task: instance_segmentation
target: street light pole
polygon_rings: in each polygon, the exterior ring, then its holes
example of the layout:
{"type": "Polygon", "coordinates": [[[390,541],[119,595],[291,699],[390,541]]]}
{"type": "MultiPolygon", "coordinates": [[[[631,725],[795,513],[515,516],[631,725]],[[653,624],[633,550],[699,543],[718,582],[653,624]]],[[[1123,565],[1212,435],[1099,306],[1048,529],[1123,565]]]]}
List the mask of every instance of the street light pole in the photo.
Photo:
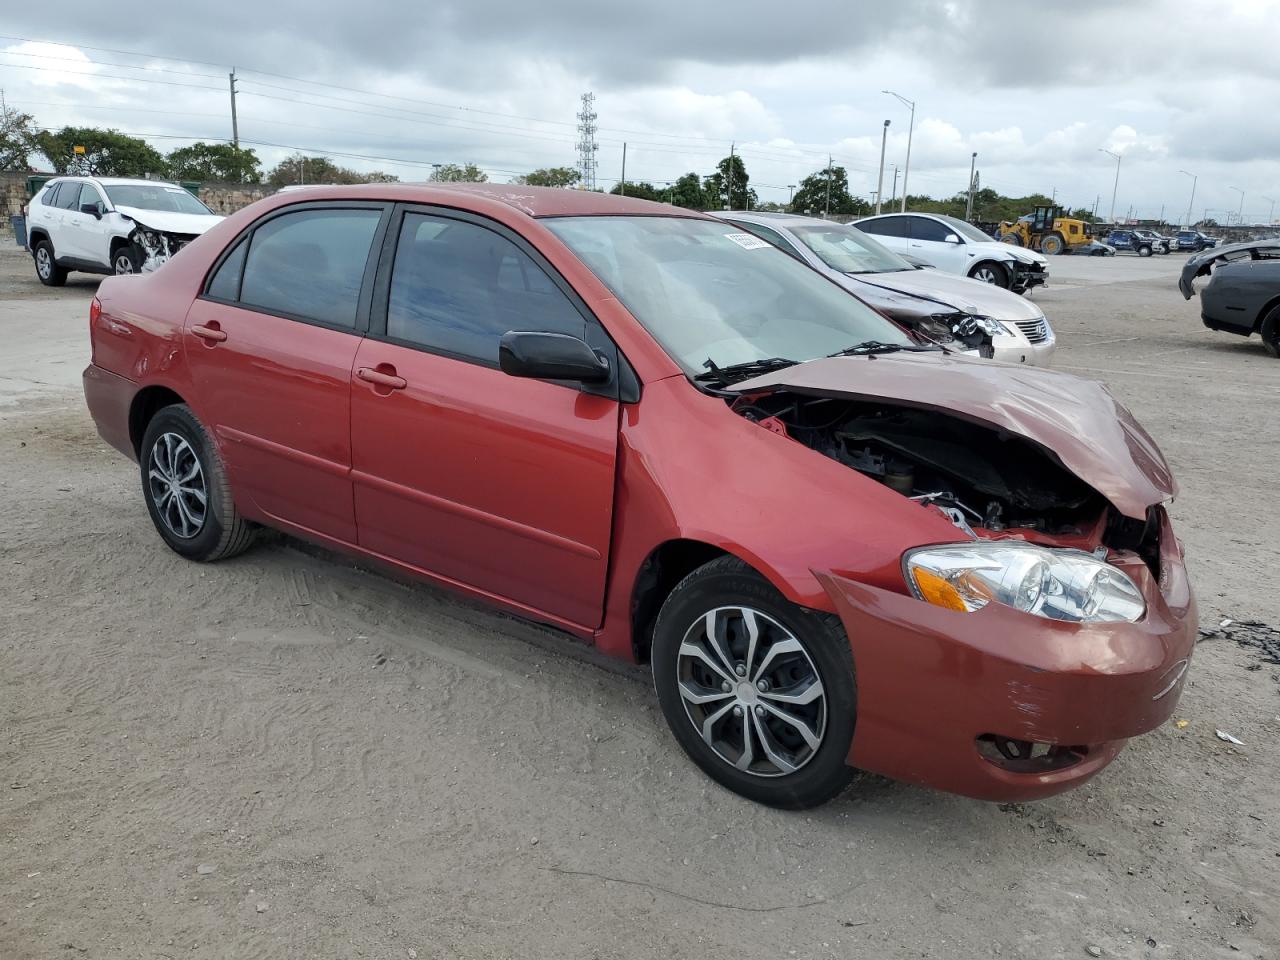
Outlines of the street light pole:
{"type": "Polygon", "coordinates": [[[882,191],[884,175],[885,155],[887,140],[887,132],[891,121],[887,119],[883,122],[882,139],[882,147],[880,160],[878,181],[876,197],[876,214],[879,215],[882,211],[882,191]]]}
{"type": "Polygon", "coordinates": [[[1275,199],[1263,196],[1263,199],[1269,201],[1271,204],[1270,212],[1268,218],[1268,225],[1274,223],[1274,212],[1276,203],[1275,199]]]}
{"type": "Polygon", "coordinates": [[[905,106],[910,108],[908,140],[906,157],[903,169],[903,193],[901,201],[900,212],[905,212],[908,193],[908,181],[914,123],[915,102],[908,99],[892,91],[882,89],[882,93],[892,96],[897,99],[905,106]]]}
{"type": "Polygon", "coordinates": [[[977,154],[976,151],[971,153],[971,168],[969,180],[965,219],[968,221],[972,219],[974,187],[974,175],[976,164],[976,158],[977,154]]]}
{"type": "Polygon", "coordinates": [[[1229,187],[1234,191],[1238,192],[1240,195],[1239,207],[1237,213],[1237,225],[1242,225],[1242,215],[1243,201],[1245,194],[1245,192],[1239,188],[1233,187],[1229,187]]]}
{"type": "Polygon", "coordinates": [[[1189,230],[1192,225],[1191,220],[1197,182],[1198,182],[1198,176],[1189,172],[1184,170],[1179,171],[1184,175],[1191,176],[1193,180],[1193,184],[1187,210],[1186,226],[1189,230]]]}
{"type": "Polygon", "coordinates": [[[1118,189],[1118,181],[1120,169],[1121,155],[1112,152],[1103,148],[1099,148],[1100,152],[1103,152],[1116,159],[1117,164],[1116,169],[1115,179],[1113,187],[1113,196],[1111,206],[1110,223],[1115,226],[1115,208],[1116,196],[1118,189]]]}

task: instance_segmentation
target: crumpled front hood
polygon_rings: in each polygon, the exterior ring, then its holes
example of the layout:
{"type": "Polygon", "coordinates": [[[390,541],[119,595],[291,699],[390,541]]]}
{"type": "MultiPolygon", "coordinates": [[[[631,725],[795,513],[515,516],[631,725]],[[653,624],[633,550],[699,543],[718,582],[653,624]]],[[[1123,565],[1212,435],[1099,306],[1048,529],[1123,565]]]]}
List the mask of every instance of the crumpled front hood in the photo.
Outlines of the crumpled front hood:
{"type": "Polygon", "coordinates": [[[1034,302],[995,285],[930,269],[856,275],[849,278],[863,286],[886,288],[911,295],[942,301],[961,311],[1004,321],[1035,320],[1044,317],[1043,312],[1034,302]]]}
{"type": "Polygon", "coordinates": [[[1185,299],[1189,300],[1195,295],[1194,278],[1210,274],[1215,263],[1223,259],[1242,260],[1253,258],[1252,251],[1273,251],[1280,250],[1280,240],[1263,240],[1242,242],[1208,249],[1193,255],[1185,262],[1179,280],[1179,287],[1185,299]]]}
{"type": "Polygon", "coordinates": [[[1144,520],[1147,508],[1176,495],[1177,486],[1157,444],[1103,384],[1052,370],[935,354],[903,353],[816,359],[736,384],[733,390],[747,395],[780,391],[865,401],[885,400],[897,405],[935,410],[1008,431],[1038,444],[1125,515],[1144,520]]]}
{"type": "Polygon", "coordinates": [[[223,216],[213,215],[190,214],[148,209],[122,205],[116,205],[114,210],[132,219],[140,225],[158,231],[188,235],[201,235],[222,220],[223,216]]]}

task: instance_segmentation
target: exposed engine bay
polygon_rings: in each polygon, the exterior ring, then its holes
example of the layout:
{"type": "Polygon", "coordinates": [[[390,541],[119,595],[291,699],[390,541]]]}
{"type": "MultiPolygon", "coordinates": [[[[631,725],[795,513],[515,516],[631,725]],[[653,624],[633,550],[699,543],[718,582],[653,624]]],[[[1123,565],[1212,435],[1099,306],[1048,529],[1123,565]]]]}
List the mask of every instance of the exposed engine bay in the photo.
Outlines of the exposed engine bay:
{"type": "Polygon", "coordinates": [[[128,239],[143,253],[142,271],[149,272],[157,269],[195,238],[195,234],[182,234],[155,230],[138,222],[128,239]]]}
{"type": "Polygon", "coordinates": [[[1158,562],[1158,524],[1153,510],[1145,522],[1122,516],[1107,500],[1038,445],[1021,436],[940,412],[879,402],[820,397],[781,391],[761,396],[742,396],[732,403],[733,411],[855,470],[927,508],[936,508],[970,538],[1016,536],[1045,543],[1093,550],[1099,547],[1137,551],[1154,570],[1158,562]]]}

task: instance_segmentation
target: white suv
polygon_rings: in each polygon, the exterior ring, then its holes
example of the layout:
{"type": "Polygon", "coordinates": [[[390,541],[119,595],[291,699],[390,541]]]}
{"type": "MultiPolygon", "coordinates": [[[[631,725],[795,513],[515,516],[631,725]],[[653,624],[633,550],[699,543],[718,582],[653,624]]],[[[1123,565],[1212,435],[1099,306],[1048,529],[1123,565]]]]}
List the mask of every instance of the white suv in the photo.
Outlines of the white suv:
{"type": "Polygon", "coordinates": [[[863,232],[871,234],[885,246],[897,253],[921,259],[943,271],[998,285],[1019,294],[1048,280],[1048,261],[1042,254],[996,241],[965,221],[939,214],[900,213],[875,216],[858,220],[854,225],[863,232]]]}
{"type": "Polygon", "coordinates": [[[48,182],[31,200],[27,209],[28,241],[40,282],[54,287],[64,284],[69,270],[103,274],[129,274],[157,268],[189,242],[222,219],[182,187],[168,182],[95,177],[59,177],[48,182]]]}

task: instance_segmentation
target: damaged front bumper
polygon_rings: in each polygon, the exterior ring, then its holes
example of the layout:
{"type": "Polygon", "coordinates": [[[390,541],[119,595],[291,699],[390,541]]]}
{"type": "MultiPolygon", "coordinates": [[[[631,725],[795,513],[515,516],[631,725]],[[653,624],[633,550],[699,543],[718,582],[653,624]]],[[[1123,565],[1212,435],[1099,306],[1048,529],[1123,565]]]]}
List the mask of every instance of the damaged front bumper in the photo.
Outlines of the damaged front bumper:
{"type": "Polygon", "coordinates": [[[1020,262],[1014,266],[1014,276],[1011,286],[1015,291],[1026,290],[1048,283],[1048,270],[1044,267],[1020,262]]]}
{"type": "Polygon", "coordinates": [[[138,224],[131,234],[129,238],[144,255],[141,267],[142,272],[151,272],[158,269],[195,238],[193,234],[184,234],[157,230],[138,224]]]}
{"type": "Polygon", "coordinates": [[[1020,801],[1046,797],[1084,783],[1116,757],[1128,739],[1154,729],[1170,717],[1178,702],[1197,635],[1197,616],[1179,545],[1162,510],[1160,577],[1134,555],[1113,560],[1143,592],[1148,611],[1138,622],[1080,624],[1044,619],[993,603],[973,613],[957,612],[830,573],[817,574],[836,607],[851,642],[857,686],[856,728],[848,763],[896,779],[987,800],[1020,801]]]}

